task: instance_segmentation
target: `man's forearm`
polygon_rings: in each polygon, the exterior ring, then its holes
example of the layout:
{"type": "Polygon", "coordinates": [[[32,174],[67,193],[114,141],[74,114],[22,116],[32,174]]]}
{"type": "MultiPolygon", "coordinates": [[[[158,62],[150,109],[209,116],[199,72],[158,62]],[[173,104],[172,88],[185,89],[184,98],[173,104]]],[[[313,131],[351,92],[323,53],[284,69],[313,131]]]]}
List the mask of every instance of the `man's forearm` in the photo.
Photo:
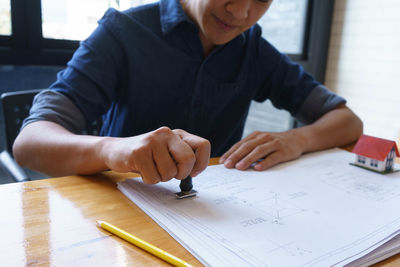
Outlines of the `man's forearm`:
{"type": "Polygon", "coordinates": [[[363,123],[351,110],[344,105],[343,105],[327,113],[312,124],[291,130],[302,139],[303,145],[303,153],[320,150],[333,147],[342,146],[356,141],[363,132],[363,123]]]}
{"type": "Polygon", "coordinates": [[[172,130],[165,126],[140,135],[128,137],[105,137],[78,135],[73,134],[58,124],[45,121],[39,121],[27,125],[21,132],[14,145],[14,154],[18,163],[29,168],[54,176],[81,174],[91,174],[109,169],[120,172],[137,172],[141,174],[144,183],[152,184],[167,181],[173,178],[183,179],[189,175],[195,176],[205,169],[209,160],[211,147],[208,140],[179,129],[172,130]]]}
{"type": "Polygon", "coordinates": [[[38,121],[28,125],[21,131],[14,144],[13,153],[15,158],[20,165],[26,167],[45,173],[51,176],[59,176],[77,174],[92,174],[107,169],[100,156],[102,154],[97,152],[103,147],[101,145],[105,137],[75,135],[71,133],[63,127],[51,122],[45,121],[38,121]]]}

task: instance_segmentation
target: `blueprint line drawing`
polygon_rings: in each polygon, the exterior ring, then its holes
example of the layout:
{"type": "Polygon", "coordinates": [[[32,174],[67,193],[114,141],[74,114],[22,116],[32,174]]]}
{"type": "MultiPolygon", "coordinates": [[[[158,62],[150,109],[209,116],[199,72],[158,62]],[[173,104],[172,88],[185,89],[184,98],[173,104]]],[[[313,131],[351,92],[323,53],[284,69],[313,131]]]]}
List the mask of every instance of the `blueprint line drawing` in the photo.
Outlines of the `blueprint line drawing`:
{"type": "MultiPolygon", "coordinates": [[[[259,172],[253,170],[241,171],[213,165],[193,180],[194,188],[199,192],[196,197],[177,201],[174,194],[179,189],[179,181],[175,180],[154,185],[145,185],[138,179],[129,179],[118,184],[119,189],[203,263],[207,266],[322,266],[343,265],[356,260],[380,258],[371,253],[380,247],[382,253],[389,253],[382,248],[385,243],[400,234],[400,214],[394,212],[400,205],[400,173],[385,175],[378,174],[348,165],[353,156],[345,151],[334,149],[316,153],[308,154],[295,161],[279,165],[267,171],[259,172]]],[[[400,250],[400,245],[390,247],[391,251],[400,250]]]]}

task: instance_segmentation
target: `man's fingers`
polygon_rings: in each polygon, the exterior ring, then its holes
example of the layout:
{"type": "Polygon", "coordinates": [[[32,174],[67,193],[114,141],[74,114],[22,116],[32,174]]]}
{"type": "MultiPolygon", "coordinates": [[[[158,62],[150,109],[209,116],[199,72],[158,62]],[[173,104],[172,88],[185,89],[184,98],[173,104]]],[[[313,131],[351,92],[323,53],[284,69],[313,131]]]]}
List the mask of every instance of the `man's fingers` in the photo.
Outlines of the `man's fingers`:
{"type": "Polygon", "coordinates": [[[241,143],[229,156],[224,162],[225,167],[230,168],[236,167],[237,163],[244,159],[246,157],[255,149],[259,146],[259,141],[256,139],[251,139],[241,143]]]}
{"type": "MultiPolygon", "coordinates": [[[[219,162],[221,164],[225,164],[226,167],[233,165],[232,164],[231,162],[227,162],[227,160],[230,156],[233,153],[238,149],[243,141],[243,140],[239,142],[234,144],[231,148],[220,157],[219,162]]],[[[232,167],[228,167],[230,168],[232,167]]]]}
{"type": "Polygon", "coordinates": [[[181,180],[187,177],[191,172],[195,163],[195,156],[194,152],[190,146],[188,144],[178,137],[177,137],[170,140],[168,146],[169,151],[174,159],[176,163],[177,169],[177,175],[174,177],[180,180],[181,180]]]}
{"type": "Polygon", "coordinates": [[[134,170],[140,172],[145,183],[154,184],[163,181],[167,181],[175,177],[181,180],[185,178],[189,175],[195,176],[206,168],[209,161],[210,153],[210,143],[205,139],[188,133],[182,130],[172,130],[167,127],[160,127],[159,129],[132,139],[134,146],[131,153],[131,157],[129,161],[131,166],[128,169],[134,170]]]}
{"type": "Polygon", "coordinates": [[[203,143],[198,145],[195,151],[195,163],[192,170],[191,175],[193,177],[197,176],[200,173],[204,170],[205,170],[208,165],[210,157],[210,153],[211,149],[210,143],[206,140],[201,142],[203,143]]]}
{"type": "Polygon", "coordinates": [[[135,165],[137,165],[136,170],[140,172],[142,179],[145,184],[155,184],[161,181],[161,178],[154,161],[152,159],[152,155],[150,154],[145,156],[144,155],[136,157],[135,161],[136,161],[135,165]]]}
{"type": "Polygon", "coordinates": [[[199,172],[205,169],[209,161],[210,151],[210,144],[206,139],[189,134],[182,130],[178,130],[174,131],[167,127],[160,127],[154,131],[128,138],[110,138],[104,145],[108,147],[103,151],[111,151],[104,155],[104,161],[108,168],[122,172],[134,171],[140,173],[144,182],[148,184],[154,184],[163,181],[167,181],[173,178],[182,179],[186,178],[190,174],[195,177],[199,172]]]}
{"type": "Polygon", "coordinates": [[[190,174],[193,177],[197,176],[201,172],[208,166],[210,156],[211,148],[210,142],[207,140],[198,136],[193,135],[182,130],[174,130],[183,141],[189,145],[194,153],[195,157],[195,161],[190,174]]]}
{"type": "MultiPolygon", "coordinates": [[[[241,149],[246,143],[252,142],[256,142],[260,139],[260,135],[263,135],[263,133],[258,131],[255,131],[243,139],[236,143],[226,152],[222,155],[219,161],[220,164],[224,164],[227,168],[231,168],[235,167],[236,164],[239,159],[238,160],[239,155],[237,151],[241,149]]],[[[248,152],[244,154],[242,153],[244,152],[238,152],[244,155],[241,156],[245,156],[248,152]]]]}
{"type": "Polygon", "coordinates": [[[258,171],[262,171],[272,167],[285,160],[278,154],[278,152],[274,152],[266,157],[265,159],[255,164],[254,169],[258,171]]]}
{"type": "Polygon", "coordinates": [[[157,170],[160,175],[160,180],[164,182],[168,181],[173,178],[177,176],[178,170],[176,164],[169,151],[168,148],[160,144],[153,152],[153,159],[156,165],[157,170]]]}
{"type": "Polygon", "coordinates": [[[248,168],[254,163],[265,157],[269,157],[270,154],[276,151],[276,149],[273,145],[269,143],[265,143],[257,146],[249,153],[238,162],[235,164],[235,168],[239,169],[240,170],[244,170],[248,168]]]}

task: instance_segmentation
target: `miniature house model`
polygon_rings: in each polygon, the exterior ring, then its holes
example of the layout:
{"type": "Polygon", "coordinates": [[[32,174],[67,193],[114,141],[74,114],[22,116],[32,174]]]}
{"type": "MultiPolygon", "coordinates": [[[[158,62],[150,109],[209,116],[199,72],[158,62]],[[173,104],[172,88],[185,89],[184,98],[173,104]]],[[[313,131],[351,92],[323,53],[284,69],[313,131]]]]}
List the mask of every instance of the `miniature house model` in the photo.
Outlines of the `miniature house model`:
{"type": "Polygon", "coordinates": [[[393,170],[394,160],[397,155],[398,158],[399,154],[396,144],[396,142],[389,140],[379,138],[366,135],[362,135],[359,139],[352,152],[356,154],[356,160],[353,164],[376,171],[381,172],[389,172],[393,170]]]}

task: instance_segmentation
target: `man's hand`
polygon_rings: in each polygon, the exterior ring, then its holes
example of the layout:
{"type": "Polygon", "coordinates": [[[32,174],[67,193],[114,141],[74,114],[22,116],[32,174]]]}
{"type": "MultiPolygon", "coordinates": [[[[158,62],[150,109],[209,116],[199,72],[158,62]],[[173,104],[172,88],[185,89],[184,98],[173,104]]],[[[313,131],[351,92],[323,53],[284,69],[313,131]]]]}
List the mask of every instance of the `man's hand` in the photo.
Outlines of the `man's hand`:
{"type": "Polygon", "coordinates": [[[124,138],[109,138],[105,143],[101,150],[102,158],[109,169],[121,172],[137,172],[141,174],[144,183],[150,184],[154,184],[161,181],[165,182],[173,178],[183,179],[190,175],[193,177],[197,175],[207,167],[210,155],[210,144],[208,140],[188,133],[182,130],[172,130],[166,127],[162,127],[154,131],[137,136],[124,138]]]}
{"type": "Polygon", "coordinates": [[[220,162],[229,168],[236,168],[242,170],[249,168],[254,163],[254,170],[264,170],[273,166],[279,163],[295,159],[305,152],[310,152],[345,145],[357,140],[362,133],[363,127],[362,122],[346,105],[342,104],[322,116],[312,124],[302,127],[279,133],[255,132],[237,143],[220,158],[220,162]]]}
{"type": "Polygon", "coordinates": [[[220,163],[224,164],[227,168],[235,168],[240,170],[244,170],[250,167],[255,162],[254,169],[259,171],[267,169],[279,163],[295,159],[299,157],[303,152],[303,140],[293,131],[271,133],[273,132],[262,132],[256,131],[251,134],[234,145],[220,158],[220,163]]]}

